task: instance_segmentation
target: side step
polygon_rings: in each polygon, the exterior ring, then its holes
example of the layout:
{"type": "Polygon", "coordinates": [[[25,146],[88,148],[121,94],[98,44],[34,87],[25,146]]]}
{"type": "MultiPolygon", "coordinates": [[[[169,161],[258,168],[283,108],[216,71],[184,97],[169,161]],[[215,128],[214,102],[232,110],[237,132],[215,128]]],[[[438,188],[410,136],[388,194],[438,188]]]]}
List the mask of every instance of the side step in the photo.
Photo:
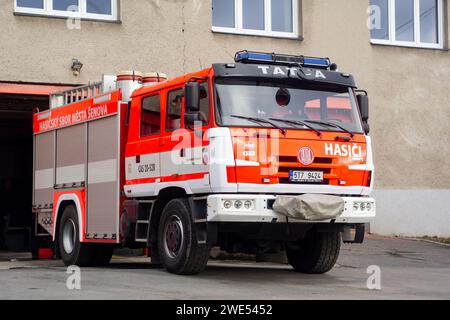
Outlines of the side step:
{"type": "Polygon", "coordinates": [[[136,222],[135,237],[135,242],[143,242],[147,243],[148,239],[149,229],[150,225],[149,225],[151,214],[155,204],[155,200],[144,200],[139,202],[136,222]]]}

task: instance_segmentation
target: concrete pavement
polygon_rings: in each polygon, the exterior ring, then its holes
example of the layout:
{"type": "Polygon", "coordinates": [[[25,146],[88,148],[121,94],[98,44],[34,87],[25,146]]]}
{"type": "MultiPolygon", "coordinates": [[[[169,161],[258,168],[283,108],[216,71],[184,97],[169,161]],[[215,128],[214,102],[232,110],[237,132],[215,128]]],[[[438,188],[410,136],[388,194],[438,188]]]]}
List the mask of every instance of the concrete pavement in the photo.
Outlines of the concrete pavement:
{"type": "Polygon", "coordinates": [[[81,290],[69,290],[65,287],[68,274],[60,261],[31,261],[27,254],[12,255],[8,253],[0,253],[0,299],[450,299],[450,247],[427,242],[370,236],[363,245],[344,245],[337,265],[332,271],[324,275],[308,275],[295,273],[289,266],[280,264],[227,261],[210,261],[206,270],[202,274],[195,276],[178,276],[170,274],[161,269],[150,267],[146,258],[139,257],[127,258],[115,257],[108,268],[86,268],[81,270],[81,290]],[[379,266],[381,271],[381,290],[369,290],[366,283],[369,276],[366,269],[372,265],[379,266]]]}

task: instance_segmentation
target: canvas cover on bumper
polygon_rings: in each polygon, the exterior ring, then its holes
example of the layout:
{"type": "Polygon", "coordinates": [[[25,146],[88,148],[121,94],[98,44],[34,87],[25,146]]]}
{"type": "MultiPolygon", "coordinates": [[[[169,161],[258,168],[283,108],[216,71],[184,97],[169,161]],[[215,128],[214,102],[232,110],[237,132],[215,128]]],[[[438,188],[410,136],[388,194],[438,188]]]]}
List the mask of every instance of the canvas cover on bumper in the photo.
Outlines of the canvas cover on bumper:
{"type": "Polygon", "coordinates": [[[273,206],[273,210],[276,212],[291,218],[309,221],[318,221],[334,219],[340,216],[344,210],[344,201],[341,197],[328,195],[312,194],[303,194],[305,195],[293,196],[278,196],[273,206]]]}

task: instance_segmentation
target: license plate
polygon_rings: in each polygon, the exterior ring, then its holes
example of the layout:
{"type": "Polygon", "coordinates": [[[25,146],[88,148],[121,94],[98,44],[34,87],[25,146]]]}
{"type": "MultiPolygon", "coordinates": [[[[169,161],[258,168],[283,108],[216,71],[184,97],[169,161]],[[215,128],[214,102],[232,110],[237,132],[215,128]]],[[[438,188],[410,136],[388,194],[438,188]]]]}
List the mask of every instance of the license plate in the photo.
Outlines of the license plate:
{"type": "Polygon", "coordinates": [[[316,183],[323,182],[324,180],[324,176],[322,171],[290,171],[290,181],[293,182],[303,182],[316,183]]]}

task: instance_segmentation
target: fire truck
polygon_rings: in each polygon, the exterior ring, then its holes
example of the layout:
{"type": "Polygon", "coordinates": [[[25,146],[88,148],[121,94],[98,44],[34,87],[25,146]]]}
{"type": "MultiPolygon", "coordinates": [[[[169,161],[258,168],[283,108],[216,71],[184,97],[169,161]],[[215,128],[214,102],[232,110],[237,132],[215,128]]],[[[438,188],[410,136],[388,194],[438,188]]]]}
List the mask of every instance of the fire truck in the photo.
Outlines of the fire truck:
{"type": "Polygon", "coordinates": [[[174,274],[197,274],[205,268],[213,246],[227,252],[251,254],[261,257],[285,251],[289,263],[298,272],[320,274],[327,272],[335,265],[342,243],[363,243],[365,227],[375,216],[375,200],[371,198],[374,170],[368,120],[369,112],[367,92],[358,89],[351,74],[339,71],[336,64],[325,58],[242,51],[235,54],[235,62],[214,64],[209,68],[169,80],[162,73],[144,74],[133,71],[105,77],[103,81],[52,95],[50,110],[34,113],[34,161],[33,208],[35,239],[40,243],[51,242],[57,255],[68,265],[99,266],[108,264],[116,247],[146,248],[152,264],[161,265],[174,274]]]}

